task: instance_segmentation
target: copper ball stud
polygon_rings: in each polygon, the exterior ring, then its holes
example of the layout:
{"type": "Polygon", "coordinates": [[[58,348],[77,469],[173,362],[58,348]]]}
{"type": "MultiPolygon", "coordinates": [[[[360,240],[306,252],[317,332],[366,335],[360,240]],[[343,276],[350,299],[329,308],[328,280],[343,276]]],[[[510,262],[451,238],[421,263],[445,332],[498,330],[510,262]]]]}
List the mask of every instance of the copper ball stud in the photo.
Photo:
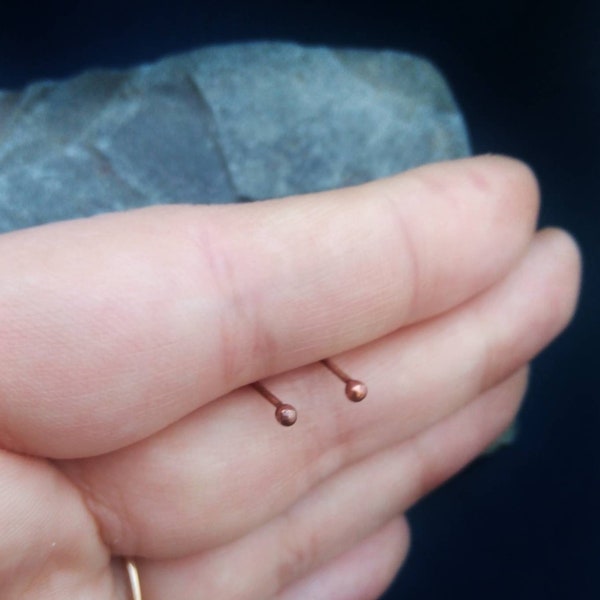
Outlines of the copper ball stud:
{"type": "Polygon", "coordinates": [[[286,427],[293,426],[297,419],[297,411],[293,406],[282,402],[260,382],[256,382],[251,385],[256,391],[274,406],[276,407],[275,416],[276,420],[282,425],[286,427]]]}
{"type": "Polygon", "coordinates": [[[287,427],[292,425],[296,422],[297,418],[297,412],[295,408],[291,405],[282,403],[277,408],[275,414],[277,421],[282,425],[287,427]]]}
{"type": "Polygon", "coordinates": [[[346,384],[345,389],[345,393],[347,398],[353,402],[359,402],[365,399],[367,395],[368,391],[366,384],[360,381],[356,380],[349,380],[346,384]]]}
{"type": "MultiPolygon", "coordinates": [[[[252,386],[258,393],[275,407],[275,419],[283,426],[288,427],[294,425],[297,420],[297,412],[294,406],[284,403],[260,382],[253,382],[252,386]]],[[[340,368],[330,359],[325,359],[321,361],[324,366],[345,383],[345,394],[348,399],[353,402],[359,402],[366,398],[368,391],[367,386],[361,381],[353,379],[340,368]]]]}
{"type": "Polygon", "coordinates": [[[333,362],[329,359],[325,359],[320,362],[341,380],[346,384],[345,389],[346,397],[353,402],[359,402],[365,399],[368,393],[368,388],[363,382],[353,379],[333,362]]]}

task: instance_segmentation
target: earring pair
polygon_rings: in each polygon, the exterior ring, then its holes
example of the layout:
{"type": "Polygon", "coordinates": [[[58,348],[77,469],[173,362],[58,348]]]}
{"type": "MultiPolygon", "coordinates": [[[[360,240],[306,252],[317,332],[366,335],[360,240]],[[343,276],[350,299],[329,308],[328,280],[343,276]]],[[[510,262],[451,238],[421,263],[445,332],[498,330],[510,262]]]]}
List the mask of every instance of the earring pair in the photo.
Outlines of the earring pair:
{"type": "MultiPolygon", "coordinates": [[[[284,403],[260,382],[256,382],[251,385],[255,390],[276,408],[275,415],[276,420],[283,426],[291,426],[297,421],[297,412],[294,406],[290,404],[284,403]]],[[[367,396],[368,390],[366,385],[361,381],[352,378],[346,373],[330,359],[325,359],[320,361],[328,370],[345,383],[345,394],[347,398],[353,402],[360,402],[367,396]]]]}

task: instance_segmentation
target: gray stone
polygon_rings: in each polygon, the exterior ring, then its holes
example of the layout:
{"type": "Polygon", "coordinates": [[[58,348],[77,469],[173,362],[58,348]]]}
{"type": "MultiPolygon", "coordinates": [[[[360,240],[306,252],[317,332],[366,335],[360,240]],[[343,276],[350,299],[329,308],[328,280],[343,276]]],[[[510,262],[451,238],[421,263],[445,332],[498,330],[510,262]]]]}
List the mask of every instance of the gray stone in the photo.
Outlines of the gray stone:
{"type": "Polygon", "coordinates": [[[338,187],[389,175],[424,163],[468,155],[469,147],[463,120],[441,75],[426,60],[397,52],[306,48],[294,44],[264,42],[205,48],[126,71],[91,71],[68,81],[36,83],[21,91],[0,91],[0,232],[51,221],[158,203],[210,203],[283,196],[338,187]]]}

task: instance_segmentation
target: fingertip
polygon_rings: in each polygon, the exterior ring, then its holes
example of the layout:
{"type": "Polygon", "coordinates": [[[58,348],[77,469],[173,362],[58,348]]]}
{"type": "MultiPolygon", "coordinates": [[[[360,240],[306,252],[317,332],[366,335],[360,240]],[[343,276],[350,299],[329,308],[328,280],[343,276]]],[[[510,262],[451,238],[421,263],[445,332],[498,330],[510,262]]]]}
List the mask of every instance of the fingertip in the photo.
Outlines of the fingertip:
{"type": "Polygon", "coordinates": [[[411,535],[409,521],[403,514],[396,517],[375,534],[380,540],[382,556],[380,562],[375,564],[378,571],[377,576],[371,580],[372,586],[364,597],[371,598],[380,598],[392,584],[402,569],[410,551],[411,535]]]}
{"type": "Polygon", "coordinates": [[[515,202],[521,217],[525,218],[532,231],[535,227],[539,211],[541,194],[538,180],[533,168],[522,160],[504,155],[494,154],[485,154],[454,161],[454,165],[463,169],[466,176],[469,180],[473,189],[482,192],[485,196],[504,199],[504,206],[500,205],[505,211],[509,208],[508,203],[515,202]]]}
{"type": "Polygon", "coordinates": [[[547,255],[547,266],[554,272],[553,285],[549,287],[547,302],[551,305],[559,323],[564,327],[568,324],[575,314],[578,302],[582,276],[582,254],[578,243],[570,233],[562,229],[553,227],[542,230],[538,235],[538,243],[547,255]]]}
{"type": "Polygon", "coordinates": [[[532,168],[521,160],[506,156],[487,154],[467,158],[426,165],[405,174],[413,174],[430,194],[441,196],[454,203],[457,210],[463,205],[471,212],[475,206],[492,209],[492,214],[485,212],[480,215],[482,228],[493,227],[506,230],[506,235],[512,234],[512,237],[506,239],[506,245],[512,245],[522,251],[528,243],[536,228],[540,205],[540,187],[536,176],[532,168]]]}
{"type": "MultiPolygon", "coordinates": [[[[445,287],[445,298],[450,298],[452,288],[459,289],[464,285],[459,279],[466,276],[473,295],[503,277],[520,261],[530,245],[536,230],[540,201],[540,193],[537,180],[531,168],[519,160],[503,156],[484,155],[426,165],[401,175],[388,186],[388,193],[402,209],[410,226],[405,228],[413,239],[417,250],[413,253],[419,258],[424,251],[418,245],[421,239],[431,237],[442,239],[442,234],[452,232],[453,242],[437,247],[430,245],[429,250],[439,251],[434,256],[433,264],[443,268],[433,275],[426,265],[417,263],[419,276],[433,286],[445,287]],[[443,265],[454,264],[451,276],[454,285],[450,289],[439,275],[444,274],[443,265]],[[415,229],[423,212],[428,212],[427,224],[423,227],[424,233],[415,229]]],[[[417,318],[430,315],[432,310],[420,295],[414,294],[421,310],[415,311],[417,318]]],[[[449,306],[458,303],[453,297],[449,306]]]]}
{"type": "Polygon", "coordinates": [[[392,530],[394,542],[396,543],[394,556],[396,560],[396,565],[399,566],[403,564],[407,557],[411,546],[411,530],[409,522],[405,515],[400,515],[393,520],[388,526],[392,530]]]}
{"type": "Polygon", "coordinates": [[[476,163],[485,168],[495,171],[504,178],[510,178],[515,184],[528,186],[530,191],[539,196],[539,187],[537,177],[532,167],[527,163],[521,159],[506,155],[491,153],[486,153],[460,160],[476,163]]]}
{"type": "Polygon", "coordinates": [[[408,522],[404,516],[397,516],[368,537],[312,573],[290,585],[276,596],[277,600],[301,600],[326,598],[332,600],[375,600],[381,597],[390,586],[406,559],[410,542],[410,534],[408,522]]]}
{"type": "Polygon", "coordinates": [[[516,228],[521,225],[530,238],[535,230],[539,214],[541,193],[537,177],[531,166],[521,160],[504,155],[486,154],[459,161],[469,163],[465,173],[470,180],[472,187],[487,196],[501,199],[498,205],[499,215],[504,215],[511,220],[511,225],[516,228]]]}
{"type": "Polygon", "coordinates": [[[470,162],[474,164],[478,164],[505,174],[508,172],[514,173],[514,177],[526,179],[531,184],[537,186],[537,178],[531,166],[523,160],[512,156],[496,153],[483,153],[460,159],[449,161],[455,163],[465,163],[470,162]]]}
{"type": "Polygon", "coordinates": [[[539,235],[545,239],[547,243],[552,245],[557,256],[579,277],[582,264],[582,255],[579,243],[570,232],[558,227],[547,227],[540,231],[539,235]]]}
{"type": "Polygon", "coordinates": [[[496,439],[503,434],[513,423],[519,411],[528,388],[531,368],[529,364],[526,364],[510,375],[494,390],[493,388],[486,393],[491,394],[496,394],[499,400],[494,411],[490,411],[490,417],[494,419],[497,433],[492,437],[496,439]]]}

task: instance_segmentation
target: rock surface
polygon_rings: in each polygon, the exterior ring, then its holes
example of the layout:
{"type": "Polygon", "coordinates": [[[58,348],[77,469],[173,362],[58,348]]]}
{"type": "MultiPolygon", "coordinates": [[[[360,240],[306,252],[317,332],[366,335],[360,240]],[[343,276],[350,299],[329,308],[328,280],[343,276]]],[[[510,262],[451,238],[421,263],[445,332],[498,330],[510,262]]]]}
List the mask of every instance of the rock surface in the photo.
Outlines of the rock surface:
{"type": "Polygon", "coordinates": [[[36,83],[21,91],[0,91],[0,232],[56,220],[152,204],[185,202],[212,203],[264,198],[333,188],[381,177],[424,163],[468,155],[469,145],[462,117],[441,75],[425,60],[397,52],[309,48],[287,43],[264,42],[205,48],[126,71],[87,72],[68,81],[36,83]]]}

